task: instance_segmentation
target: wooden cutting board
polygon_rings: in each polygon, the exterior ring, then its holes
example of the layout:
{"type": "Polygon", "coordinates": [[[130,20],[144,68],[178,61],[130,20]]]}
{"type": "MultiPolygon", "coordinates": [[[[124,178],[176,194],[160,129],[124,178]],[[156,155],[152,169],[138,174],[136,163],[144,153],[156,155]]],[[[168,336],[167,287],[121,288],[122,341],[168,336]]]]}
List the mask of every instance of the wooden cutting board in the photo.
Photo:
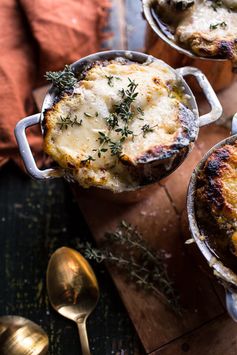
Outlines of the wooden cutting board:
{"type": "Polygon", "coordinates": [[[136,289],[133,284],[126,281],[126,275],[119,274],[113,269],[109,270],[147,353],[176,354],[184,352],[189,348],[198,347],[192,354],[206,354],[207,343],[211,354],[233,354],[233,347],[226,342],[227,335],[219,337],[217,342],[215,337],[211,336],[207,338],[208,334],[223,332],[223,327],[232,329],[232,335],[231,341],[237,344],[237,326],[225,314],[222,289],[217,285],[216,281],[200,270],[199,265],[203,263],[193,245],[184,245],[186,236],[185,219],[182,215],[185,208],[186,192],[191,172],[204,153],[214,144],[228,135],[228,130],[224,128],[213,125],[202,129],[200,135],[193,151],[182,165],[171,175],[160,183],[148,198],[139,202],[128,205],[120,205],[93,197],[85,191],[77,193],[78,203],[96,241],[99,245],[103,239],[104,233],[114,229],[119,222],[124,219],[136,226],[143,234],[146,241],[156,250],[160,248],[164,249],[172,255],[169,261],[169,271],[178,288],[185,311],[182,317],[176,315],[157,298],[152,295],[136,289]]]}

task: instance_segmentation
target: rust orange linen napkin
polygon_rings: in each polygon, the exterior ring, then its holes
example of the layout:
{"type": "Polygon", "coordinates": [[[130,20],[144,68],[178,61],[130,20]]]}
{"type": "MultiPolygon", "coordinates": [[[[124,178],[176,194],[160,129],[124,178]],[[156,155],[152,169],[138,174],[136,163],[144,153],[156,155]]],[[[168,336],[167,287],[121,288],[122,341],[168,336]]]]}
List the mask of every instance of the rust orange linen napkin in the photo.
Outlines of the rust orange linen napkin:
{"type": "MultiPolygon", "coordinates": [[[[44,83],[43,75],[48,70],[60,70],[66,63],[71,63],[81,57],[100,50],[101,42],[104,37],[103,30],[106,22],[110,0],[0,0],[0,22],[1,26],[0,39],[0,100],[1,104],[0,117],[0,167],[11,158],[21,165],[14,134],[14,128],[18,120],[33,113],[35,109],[32,94],[33,89],[44,83]]],[[[29,141],[36,157],[42,152],[42,141],[38,127],[29,130],[29,141]]]]}

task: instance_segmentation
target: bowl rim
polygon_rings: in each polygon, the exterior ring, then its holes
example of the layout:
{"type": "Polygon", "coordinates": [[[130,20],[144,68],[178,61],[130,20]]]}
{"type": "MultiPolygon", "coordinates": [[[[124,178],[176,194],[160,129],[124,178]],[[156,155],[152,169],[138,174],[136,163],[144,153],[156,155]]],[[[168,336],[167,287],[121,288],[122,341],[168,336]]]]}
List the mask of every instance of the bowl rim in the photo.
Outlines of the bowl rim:
{"type": "MultiPolygon", "coordinates": [[[[111,50],[107,51],[101,51],[82,58],[71,64],[71,68],[80,68],[87,69],[88,64],[98,61],[110,60],[121,57],[137,63],[151,62],[153,61],[160,62],[162,66],[168,68],[175,76],[184,88],[184,92],[188,98],[188,105],[187,105],[193,114],[197,128],[192,140],[187,148],[187,153],[181,152],[181,158],[162,178],[168,175],[179,167],[187,155],[191,150],[193,145],[192,142],[197,139],[200,127],[215,121],[219,118],[222,112],[222,107],[211,85],[204,74],[198,69],[190,66],[175,69],[162,60],[147,54],[140,52],[125,50],[111,50]],[[195,96],[184,77],[187,75],[192,75],[195,77],[203,91],[210,105],[211,109],[207,114],[200,116],[195,96]]],[[[45,95],[40,113],[26,117],[18,122],[15,128],[15,135],[23,161],[27,171],[33,178],[42,180],[65,176],[69,181],[71,180],[70,176],[67,177],[66,170],[60,167],[53,168],[42,170],[38,169],[36,164],[26,137],[26,129],[31,126],[40,124],[43,135],[44,135],[44,127],[43,122],[44,116],[44,112],[52,107],[58,94],[53,84],[45,95]]],[[[137,190],[141,188],[140,185],[135,188],[126,189],[127,192],[137,190]]],[[[158,181],[155,181],[148,184],[156,183],[158,181]]]]}
{"type": "MultiPolygon", "coordinates": [[[[193,113],[197,122],[199,119],[199,111],[195,96],[191,89],[182,75],[178,71],[178,69],[175,69],[166,63],[166,62],[151,55],[141,52],[126,50],[108,50],[94,53],[80,59],[74,62],[70,65],[77,73],[86,68],[90,64],[99,61],[112,60],[120,57],[136,63],[142,64],[146,62],[153,62],[155,61],[160,63],[169,69],[176,76],[177,80],[181,82],[184,87],[185,94],[189,95],[189,108],[193,113]]],[[[44,119],[44,111],[51,108],[57,95],[56,89],[52,85],[46,93],[41,107],[40,117],[42,134],[44,131],[42,124],[44,119]]],[[[198,137],[198,131],[197,134],[198,137]]]]}

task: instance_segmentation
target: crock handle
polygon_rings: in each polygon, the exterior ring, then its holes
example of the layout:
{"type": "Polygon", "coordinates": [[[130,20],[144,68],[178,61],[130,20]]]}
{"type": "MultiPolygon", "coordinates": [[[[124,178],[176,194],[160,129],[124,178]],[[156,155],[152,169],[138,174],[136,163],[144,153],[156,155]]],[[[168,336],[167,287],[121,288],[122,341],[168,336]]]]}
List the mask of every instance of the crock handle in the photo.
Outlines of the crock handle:
{"type": "Polygon", "coordinates": [[[185,76],[190,75],[194,76],[202,90],[208,102],[211,107],[211,111],[199,117],[199,127],[209,124],[217,120],[222,114],[223,110],[218,98],[213,89],[211,85],[206,77],[199,69],[192,67],[181,67],[183,68],[176,69],[177,73],[182,76],[185,76]]]}
{"type": "Polygon", "coordinates": [[[18,122],[15,128],[15,136],[19,147],[20,153],[24,163],[26,170],[33,178],[42,180],[45,179],[49,179],[57,177],[61,177],[63,174],[63,169],[49,169],[41,170],[37,167],[29,145],[26,135],[26,129],[29,127],[40,123],[40,113],[38,113],[27,117],[23,119],[18,122]]]}
{"type": "Polygon", "coordinates": [[[228,289],[226,291],[226,306],[228,313],[232,319],[236,322],[237,322],[237,293],[234,292],[228,289]]]}
{"type": "Polygon", "coordinates": [[[237,114],[236,112],[232,119],[232,126],[231,131],[232,135],[233,135],[237,134],[237,114]]]}

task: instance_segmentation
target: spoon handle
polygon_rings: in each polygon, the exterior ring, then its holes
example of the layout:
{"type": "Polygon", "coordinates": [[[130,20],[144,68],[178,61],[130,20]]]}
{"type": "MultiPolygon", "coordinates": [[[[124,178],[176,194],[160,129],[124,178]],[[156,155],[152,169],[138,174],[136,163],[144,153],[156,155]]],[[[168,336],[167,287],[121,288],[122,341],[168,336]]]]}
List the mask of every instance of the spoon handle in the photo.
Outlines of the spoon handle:
{"type": "Polygon", "coordinates": [[[77,322],[79,333],[81,345],[82,354],[85,355],[91,355],[91,352],[90,352],[88,339],[86,327],[86,321],[82,322],[77,322]]]}

